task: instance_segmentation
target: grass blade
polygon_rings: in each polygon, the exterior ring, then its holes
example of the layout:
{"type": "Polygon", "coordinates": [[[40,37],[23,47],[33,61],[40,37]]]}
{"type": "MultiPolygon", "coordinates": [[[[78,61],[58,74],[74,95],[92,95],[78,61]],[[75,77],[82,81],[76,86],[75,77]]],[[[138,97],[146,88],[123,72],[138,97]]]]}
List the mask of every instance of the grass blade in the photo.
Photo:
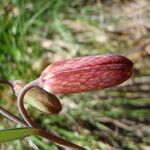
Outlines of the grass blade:
{"type": "Polygon", "coordinates": [[[22,138],[32,135],[36,134],[34,133],[39,129],[33,128],[15,128],[17,129],[12,129],[0,130],[0,143],[8,142],[22,138]]]}

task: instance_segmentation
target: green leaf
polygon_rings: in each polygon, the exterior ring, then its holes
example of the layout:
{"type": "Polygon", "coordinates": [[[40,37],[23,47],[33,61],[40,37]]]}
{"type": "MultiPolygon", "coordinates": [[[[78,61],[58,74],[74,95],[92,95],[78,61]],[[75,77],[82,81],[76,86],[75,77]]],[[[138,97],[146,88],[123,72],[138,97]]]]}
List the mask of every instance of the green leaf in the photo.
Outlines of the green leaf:
{"type": "Polygon", "coordinates": [[[4,130],[0,130],[0,143],[8,142],[11,141],[26,137],[32,135],[37,134],[35,133],[39,130],[35,128],[17,128],[15,129],[10,129],[4,130]]]}

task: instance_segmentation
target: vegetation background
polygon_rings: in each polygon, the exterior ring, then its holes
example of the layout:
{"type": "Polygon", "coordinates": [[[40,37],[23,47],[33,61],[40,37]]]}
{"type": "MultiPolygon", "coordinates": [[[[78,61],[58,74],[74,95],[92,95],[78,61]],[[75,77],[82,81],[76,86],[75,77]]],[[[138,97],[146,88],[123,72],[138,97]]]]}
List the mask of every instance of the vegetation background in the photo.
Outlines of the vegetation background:
{"type": "MultiPolygon", "coordinates": [[[[150,148],[150,73],[150,42],[149,38],[150,24],[150,0],[78,0],[74,1],[68,0],[0,0],[0,79],[18,79],[30,81],[38,77],[40,73],[47,65],[59,60],[80,56],[101,54],[116,53],[124,54],[134,62],[133,77],[125,83],[115,88],[99,91],[69,95],[59,95],[63,106],[61,114],[57,116],[52,116],[44,115],[38,111],[27,105],[28,108],[33,117],[43,128],[54,131],[63,137],[75,143],[83,146],[90,150],[128,149],[131,150],[149,150],[150,148]]],[[[0,150],[50,150],[48,149],[56,150],[60,148],[45,140],[38,137],[32,137],[0,145],[0,150]]],[[[8,88],[1,86],[0,95],[0,105],[5,107],[8,110],[18,115],[19,114],[16,108],[16,98],[8,88]]],[[[16,127],[15,124],[0,115],[0,129],[16,127]]]]}

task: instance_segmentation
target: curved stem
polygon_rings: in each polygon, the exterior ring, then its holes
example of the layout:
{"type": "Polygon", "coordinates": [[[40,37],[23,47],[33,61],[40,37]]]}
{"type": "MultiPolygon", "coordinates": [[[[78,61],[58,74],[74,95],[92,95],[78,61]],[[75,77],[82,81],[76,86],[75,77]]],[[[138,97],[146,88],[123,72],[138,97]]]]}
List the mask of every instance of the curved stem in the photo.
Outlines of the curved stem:
{"type": "Polygon", "coordinates": [[[73,144],[73,143],[61,138],[58,136],[46,131],[42,129],[39,129],[37,133],[37,135],[41,136],[57,144],[66,148],[66,147],[73,150],[86,150],[86,149],[82,147],[75,144],[73,144]]]}
{"type": "Polygon", "coordinates": [[[23,99],[24,101],[24,96],[28,90],[29,90],[34,87],[38,87],[38,80],[38,79],[31,82],[24,86],[19,95],[17,101],[18,108],[22,116],[27,123],[30,127],[37,127],[37,125],[35,123],[28,114],[24,106],[24,102],[23,99]]]}
{"type": "Polygon", "coordinates": [[[31,82],[24,86],[24,87],[20,93],[18,97],[17,103],[18,105],[19,110],[22,116],[27,123],[30,127],[34,127],[39,129],[37,133],[37,135],[41,136],[55,143],[64,147],[67,147],[73,150],[85,150],[85,149],[64,139],[60,138],[60,137],[48,132],[47,132],[44,130],[38,127],[35,123],[30,117],[27,112],[24,106],[24,97],[27,91],[34,87],[39,87],[38,84],[38,80],[38,79],[31,82]]]}
{"type": "MultiPolygon", "coordinates": [[[[58,136],[53,134],[49,132],[44,131],[43,129],[39,129],[37,133],[35,134],[37,135],[45,138],[59,145],[68,147],[69,148],[83,150],[85,149],[68,141],[59,137],[58,136]]],[[[18,117],[12,114],[6,110],[4,108],[0,107],[0,113],[9,119],[17,123],[18,124],[19,124],[25,127],[28,127],[27,123],[25,121],[18,117]]]]}
{"type": "Polygon", "coordinates": [[[13,87],[12,81],[8,80],[0,80],[0,83],[3,84],[9,85],[12,89],[14,92],[13,87]]]}
{"type": "Polygon", "coordinates": [[[27,126],[28,126],[26,122],[18,117],[12,114],[0,106],[0,113],[4,116],[17,123],[18,124],[19,124],[26,127],[27,126]]]}
{"type": "MultiPolygon", "coordinates": [[[[83,150],[85,149],[68,141],[59,137],[58,136],[53,134],[49,132],[47,132],[41,129],[40,128],[36,134],[37,134],[37,135],[45,138],[59,145],[68,147],[69,148],[83,150]]],[[[19,124],[25,127],[28,127],[27,123],[25,121],[18,117],[12,114],[6,110],[4,108],[0,107],[0,113],[9,119],[17,123],[18,124],[19,124]]]]}

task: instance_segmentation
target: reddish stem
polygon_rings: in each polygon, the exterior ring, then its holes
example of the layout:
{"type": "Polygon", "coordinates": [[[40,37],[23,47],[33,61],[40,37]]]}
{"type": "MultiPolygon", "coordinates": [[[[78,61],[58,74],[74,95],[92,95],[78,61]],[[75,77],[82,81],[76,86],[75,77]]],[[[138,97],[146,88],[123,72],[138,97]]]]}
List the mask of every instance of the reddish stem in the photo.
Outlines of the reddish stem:
{"type": "Polygon", "coordinates": [[[24,86],[19,95],[17,101],[18,108],[22,116],[26,122],[30,127],[37,127],[37,125],[35,123],[28,114],[24,106],[24,97],[27,91],[34,87],[38,87],[38,80],[38,79],[31,82],[24,86]]]}
{"type": "Polygon", "coordinates": [[[21,126],[27,127],[28,126],[26,122],[18,117],[12,114],[0,106],[0,113],[11,120],[17,123],[18,124],[23,125],[21,126]]]}
{"type": "MultiPolygon", "coordinates": [[[[0,106],[0,113],[4,116],[17,123],[21,124],[23,126],[28,126],[27,123],[18,117],[9,112],[0,106]]],[[[13,87],[12,81],[6,80],[0,80],[0,83],[8,85],[12,88],[12,89],[14,92],[13,87]]]]}
{"type": "Polygon", "coordinates": [[[70,142],[55,135],[51,133],[44,131],[46,130],[40,129],[36,132],[38,132],[37,135],[41,136],[55,143],[57,143],[57,144],[66,148],[66,147],[72,150],[86,150],[86,149],[82,147],[77,145],[70,142]]]}
{"type": "Polygon", "coordinates": [[[17,103],[18,105],[19,110],[22,116],[27,123],[30,127],[39,128],[38,132],[36,134],[45,138],[55,143],[64,147],[67,147],[73,150],[85,150],[85,149],[64,139],[61,138],[51,133],[47,132],[44,130],[38,127],[35,122],[31,119],[26,110],[24,106],[24,97],[27,91],[34,87],[39,87],[38,84],[38,79],[37,79],[33,81],[24,86],[24,87],[20,93],[18,97],[17,103]]]}
{"type": "MultiPolygon", "coordinates": [[[[69,148],[80,150],[84,150],[85,149],[68,141],[59,137],[58,136],[51,133],[45,131],[41,129],[40,128],[36,134],[37,135],[47,139],[53,142],[59,144],[57,145],[66,146],[69,148]]],[[[28,127],[27,123],[25,121],[18,117],[5,110],[4,108],[0,107],[0,113],[9,119],[17,123],[18,124],[19,124],[25,127],[28,127]]]]}
{"type": "Polygon", "coordinates": [[[12,89],[13,91],[13,86],[12,81],[8,80],[0,80],[0,83],[3,84],[9,85],[12,89]]]}

